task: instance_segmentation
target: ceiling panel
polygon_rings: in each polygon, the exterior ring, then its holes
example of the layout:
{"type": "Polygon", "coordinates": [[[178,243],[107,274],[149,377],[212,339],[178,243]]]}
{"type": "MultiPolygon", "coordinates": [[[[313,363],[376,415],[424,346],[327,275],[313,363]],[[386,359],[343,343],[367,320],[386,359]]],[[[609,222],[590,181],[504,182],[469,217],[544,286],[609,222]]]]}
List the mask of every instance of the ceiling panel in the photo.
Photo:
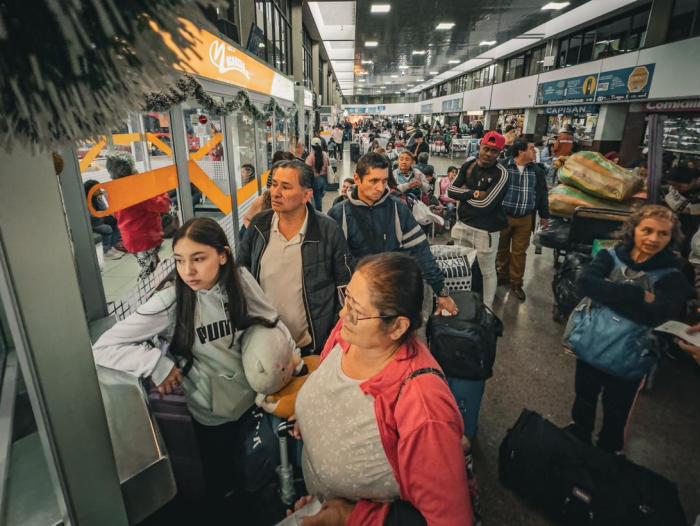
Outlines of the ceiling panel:
{"type": "Polygon", "coordinates": [[[351,61],[332,61],[331,62],[333,69],[336,73],[343,72],[354,72],[354,63],[351,61]]]}
{"type": "MultiPolygon", "coordinates": [[[[598,4],[601,9],[608,3],[617,3],[632,0],[572,0],[569,6],[561,11],[542,11],[541,7],[549,0],[387,0],[392,10],[386,14],[370,13],[370,6],[376,0],[356,0],[355,5],[356,12],[355,29],[355,71],[363,69],[368,72],[367,79],[362,85],[367,89],[384,85],[388,94],[426,84],[433,80],[448,78],[465,69],[457,69],[463,63],[489,51],[489,47],[480,45],[481,41],[496,41],[497,46],[508,41],[519,50],[524,40],[515,38],[585,3],[598,4]],[[448,30],[437,30],[436,25],[452,21],[455,26],[448,30]],[[378,46],[374,48],[364,47],[367,40],[378,41],[378,46]],[[372,60],[374,64],[361,64],[361,60],[372,60]],[[450,64],[450,60],[460,62],[450,64]]],[[[324,8],[339,2],[324,2],[324,8]]],[[[524,45],[529,45],[537,41],[529,40],[524,45]]],[[[324,13],[333,12],[329,7],[324,13]]]]}

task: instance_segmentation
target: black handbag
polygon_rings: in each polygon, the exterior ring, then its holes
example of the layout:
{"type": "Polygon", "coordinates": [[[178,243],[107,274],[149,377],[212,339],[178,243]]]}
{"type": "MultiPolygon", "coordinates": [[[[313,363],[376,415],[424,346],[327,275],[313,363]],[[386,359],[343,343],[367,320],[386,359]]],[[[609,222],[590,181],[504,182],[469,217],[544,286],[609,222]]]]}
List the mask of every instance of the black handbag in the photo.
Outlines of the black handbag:
{"type": "Polygon", "coordinates": [[[484,380],[492,377],[498,338],[503,334],[503,325],[500,319],[482,302],[479,294],[469,291],[456,291],[451,295],[459,309],[458,315],[449,317],[433,315],[429,319],[427,332],[430,350],[448,377],[462,378],[468,380],[484,380]]]}

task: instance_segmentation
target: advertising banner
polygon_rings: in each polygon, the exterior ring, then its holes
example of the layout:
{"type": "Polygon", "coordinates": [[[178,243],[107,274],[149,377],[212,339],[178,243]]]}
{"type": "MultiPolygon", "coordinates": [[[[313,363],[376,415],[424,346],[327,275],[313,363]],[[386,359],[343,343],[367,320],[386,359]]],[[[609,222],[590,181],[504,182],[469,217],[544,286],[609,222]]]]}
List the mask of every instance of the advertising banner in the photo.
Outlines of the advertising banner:
{"type": "Polygon", "coordinates": [[[536,105],[544,105],[568,103],[586,103],[642,99],[648,97],[653,75],[655,63],[633,67],[542,83],[538,84],[537,98],[536,105]]]}
{"type": "Polygon", "coordinates": [[[588,75],[555,81],[538,84],[537,99],[537,105],[560,104],[563,102],[580,103],[593,102],[595,94],[597,82],[597,74],[593,75],[588,75]]]}
{"type": "Polygon", "coordinates": [[[647,98],[651,84],[655,64],[649,64],[601,73],[598,78],[598,84],[595,101],[597,102],[640,99],[647,98]]]}
{"type": "Polygon", "coordinates": [[[459,98],[442,101],[442,110],[444,113],[455,112],[459,112],[462,108],[463,98],[459,98]]]}

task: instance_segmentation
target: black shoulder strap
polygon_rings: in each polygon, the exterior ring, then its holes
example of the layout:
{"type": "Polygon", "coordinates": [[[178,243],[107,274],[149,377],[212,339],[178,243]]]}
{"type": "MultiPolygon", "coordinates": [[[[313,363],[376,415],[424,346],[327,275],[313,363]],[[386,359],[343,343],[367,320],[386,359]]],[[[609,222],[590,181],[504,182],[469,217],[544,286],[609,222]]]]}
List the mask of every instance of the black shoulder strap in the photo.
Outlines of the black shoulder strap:
{"type": "Polygon", "coordinates": [[[443,372],[438,369],[434,368],[421,368],[413,372],[403,380],[396,398],[397,403],[405,386],[408,382],[419,376],[426,374],[432,374],[440,377],[444,381],[446,381],[446,378],[443,372]]]}

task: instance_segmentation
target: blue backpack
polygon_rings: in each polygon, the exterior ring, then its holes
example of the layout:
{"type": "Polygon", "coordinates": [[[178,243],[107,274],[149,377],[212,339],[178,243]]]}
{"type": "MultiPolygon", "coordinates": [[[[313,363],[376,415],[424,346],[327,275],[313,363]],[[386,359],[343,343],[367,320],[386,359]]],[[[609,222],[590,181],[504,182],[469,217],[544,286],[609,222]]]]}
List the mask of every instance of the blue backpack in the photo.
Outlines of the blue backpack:
{"type": "MultiPolygon", "coordinates": [[[[572,351],[578,358],[592,366],[617,377],[630,380],[642,378],[651,370],[658,358],[657,341],[650,327],[636,323],[618,314],[611,309],[588,298],[584,298],[570,315],[563,338],[564,349],[572,351]]],[[[664,276],[677,270],[673,268],[656,270],[647,272],[630,270],[619,258],[614,249],[608,250],[614,261],[614,268],[610,275],[611,281],[635,284],[651,292],[655,283],[664,276]]]]}

